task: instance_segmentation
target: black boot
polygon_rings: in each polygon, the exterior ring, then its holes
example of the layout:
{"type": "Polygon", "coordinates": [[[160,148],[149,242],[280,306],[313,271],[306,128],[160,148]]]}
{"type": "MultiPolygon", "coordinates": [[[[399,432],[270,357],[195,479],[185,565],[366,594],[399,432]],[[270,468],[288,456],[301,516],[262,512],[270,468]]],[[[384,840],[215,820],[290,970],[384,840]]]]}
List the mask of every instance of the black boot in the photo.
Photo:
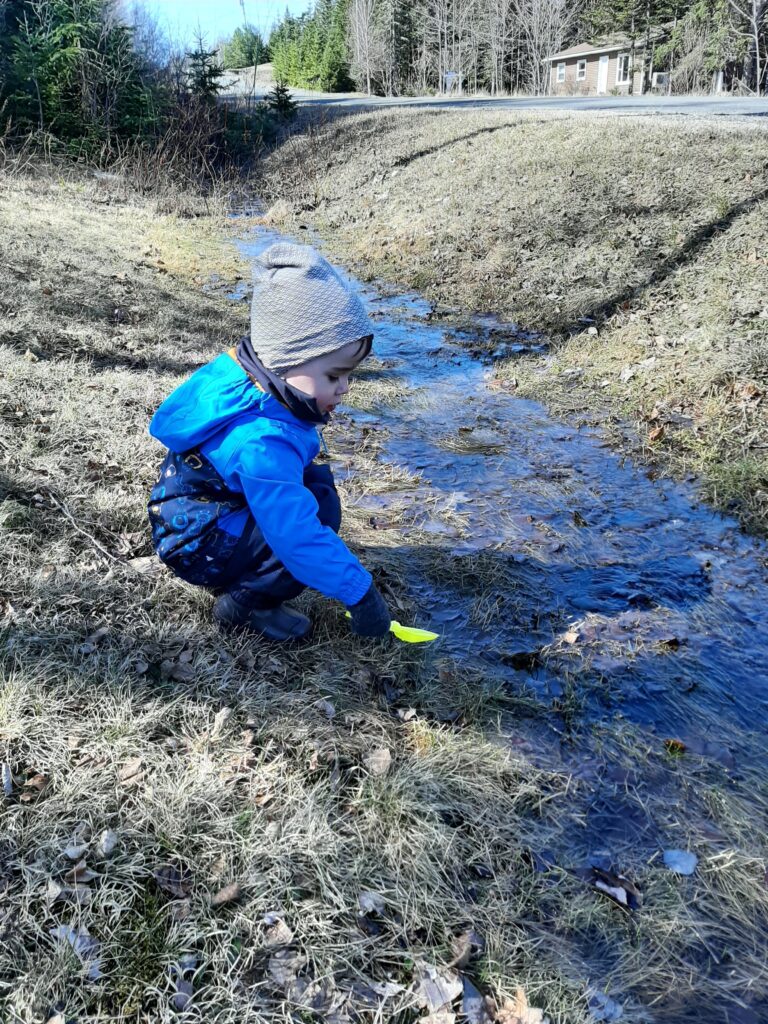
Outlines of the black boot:
{"type": "Polygon", "coordinates": [[[227,593],[218,598],[214,605],[213,612],[214,620],[223,631],[249,630],[272,641],[285,641],[302,639],[308,635],[312,625],[310,619],[284,604],[271,608],[249,608],[238,603],[227,593]]]}

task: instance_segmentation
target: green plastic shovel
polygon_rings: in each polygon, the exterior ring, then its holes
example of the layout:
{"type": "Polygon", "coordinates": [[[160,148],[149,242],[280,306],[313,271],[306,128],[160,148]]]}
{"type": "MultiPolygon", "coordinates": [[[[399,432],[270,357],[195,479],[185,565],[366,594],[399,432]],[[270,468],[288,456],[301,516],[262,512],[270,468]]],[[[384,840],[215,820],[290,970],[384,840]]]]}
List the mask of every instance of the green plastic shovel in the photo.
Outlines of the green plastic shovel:
{"type": "MultiPolygon", "coordinates": [[[[396,620],[392,620],[390,624],[390,631],[400,640],[407,643],[424,643],[431,642],[438,638],[439,634],[419,628],[404,626],[396,620]]],[[[352,618],[351,613],[347,612],[345,614],[347,618],[352,618]]]]}

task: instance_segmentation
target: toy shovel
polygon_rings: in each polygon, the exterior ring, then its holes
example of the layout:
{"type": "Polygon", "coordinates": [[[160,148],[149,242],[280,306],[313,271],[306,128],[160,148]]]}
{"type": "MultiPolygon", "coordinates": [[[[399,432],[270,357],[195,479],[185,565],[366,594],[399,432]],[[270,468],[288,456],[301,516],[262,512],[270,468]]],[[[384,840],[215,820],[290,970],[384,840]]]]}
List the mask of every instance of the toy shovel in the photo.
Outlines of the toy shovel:
{"type": "MultiPolygon", "coordinates": [[[[390,631],[400,640],[407,643],[424,643],[433,641],[438,638],[439,634],[422,629],[404,626],[396,620],[392,620],[390,624],[390,631]]],[[[351,613],[347,612],[345,614],[347,618],[352,618],[351,613]]]]}

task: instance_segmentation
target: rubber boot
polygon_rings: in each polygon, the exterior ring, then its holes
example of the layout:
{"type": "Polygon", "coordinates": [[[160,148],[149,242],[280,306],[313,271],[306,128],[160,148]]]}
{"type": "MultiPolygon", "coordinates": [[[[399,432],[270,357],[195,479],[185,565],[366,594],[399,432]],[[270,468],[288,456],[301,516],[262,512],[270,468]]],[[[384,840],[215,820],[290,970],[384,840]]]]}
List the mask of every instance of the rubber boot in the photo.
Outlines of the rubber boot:
{"type": "Polygon", "coordinates": [[[272,641],[280,642],[303,639],[310,632],[312,624],[310,619],[284,604],[271,608],[249,608],[238,603],[228,594],[223,594],[214,604],[213,617],[219,628],[226,632],[242,630],[249,630],[272,641]]]}

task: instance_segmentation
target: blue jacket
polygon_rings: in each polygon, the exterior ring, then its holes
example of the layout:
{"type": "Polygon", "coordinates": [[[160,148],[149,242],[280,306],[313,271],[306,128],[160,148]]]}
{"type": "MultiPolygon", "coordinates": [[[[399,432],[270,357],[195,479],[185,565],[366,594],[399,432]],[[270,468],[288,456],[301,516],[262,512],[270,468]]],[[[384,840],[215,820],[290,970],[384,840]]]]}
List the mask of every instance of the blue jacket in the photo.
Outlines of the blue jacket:
{"type": "MultiPolygon", "coordinates": [[[[320,451],[316,425],[300,419],[274,397],[259,390],[239,364],[228,354],[223,354],[196,371],[163,402],[151,421],[149,432],[174,453],[198,452],[217,474],[217,529],[234,538],[241,536],[250,511],[275,555],[298,581],[350,606],[362,600],[371,583],[371,576],[333,530],[319,523],[317,502],[303,482],[303,472],[320,451]],[[231,496],[232,501],[220,501],[220,495],[231,496]]],[[[187,527],[182,517],[179,523],[166,524],[168,532],[187,527]]],[[[194,548],[195,538],[190,536],[189,551],[194,548]]]]}

